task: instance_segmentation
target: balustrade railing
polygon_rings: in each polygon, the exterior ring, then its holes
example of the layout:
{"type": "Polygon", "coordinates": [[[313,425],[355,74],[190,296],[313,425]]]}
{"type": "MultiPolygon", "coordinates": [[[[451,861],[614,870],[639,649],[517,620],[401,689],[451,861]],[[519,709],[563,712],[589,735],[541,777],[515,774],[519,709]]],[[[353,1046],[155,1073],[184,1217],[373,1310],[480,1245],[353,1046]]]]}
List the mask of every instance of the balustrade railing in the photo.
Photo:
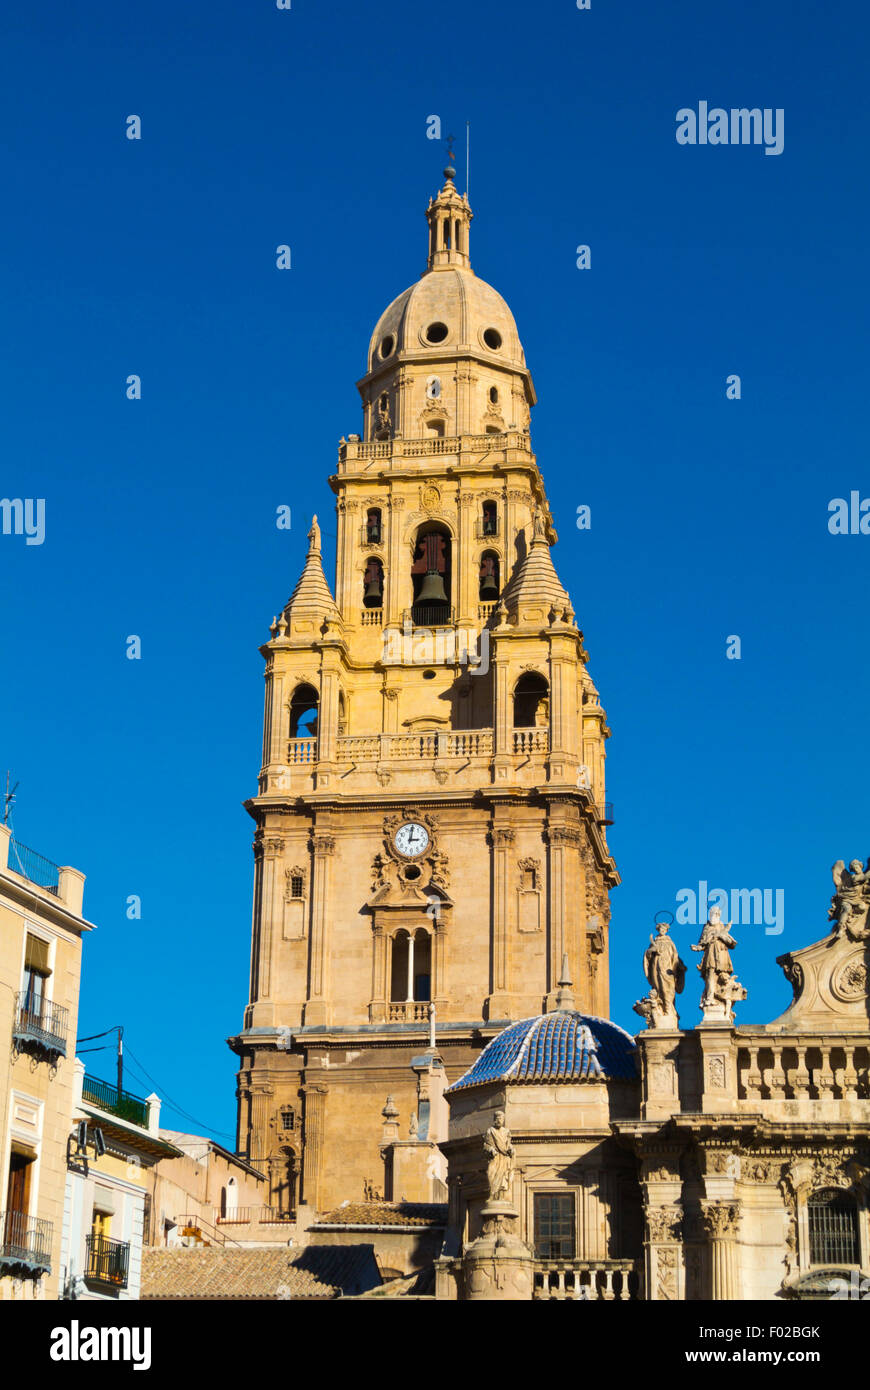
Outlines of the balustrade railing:
{"type": "Polygon", "coordinates": [[[534,728],[517,728],[513,730],[513,752],[517,755],[526,755],[534,753],[547,753],[549,746],[549,729],[545,727],[536,727],[534,728]]]}
{"type": "Polygon", "coordinates": [[[312,763],[316,760],[316,748],[317,742],[316,738],[293,738],[288,741],[287,762],[292,765],[312,763]]]}
{"type": "Polygon", "coordinates": [[[147,1100],[128,1092],[119,1091],[117,1086],[86,1073],[82,1083],[82,1099],[107,1112],[144,1128],[148,1127],[149,1108],[147,1100]]]}
{"type": "Polygon", "coordinates": [[[59,867],[42,855],[10,837],[8,848],[8,868],[55,895],[59,894],[59,867]]]}
{"type": "Polygon", "coordinates": [[[429,1002],[402,1001],[404,1002],[392,1002],[388,1003],[387,1022],[427,1022],[429,1018],[429,1002]]]}
{"type": "Polygon", "coordinates": [[[598,1261],[576,1260],[536,1260],[534,1266],[534,1299],[539,1300],[613,1301],[627,1301],[639,1297],[639,1279],[637,1262],[630,1260],[602,1260],[598,1261]]]}
{"type": "Polygon", "coordinates": [[[128,1283],[130,1246],[127,1242],[93,1234],[86,1237],[86,1264],[84,1277],[86,1281],[91,1281],[121,1289],[126,1288],[128,1283]]]}
{"type": "Polygon", "coordinates": [[[865,1045],[824,1043],[808,1044],[805,1038],[796,1039],[780,1038],[748,1042],[737,1050],[737,1093],[739,1098],[758,1102],[790,1100],[860,1100],[870,1098],[870,1049],[865,1045]]]}

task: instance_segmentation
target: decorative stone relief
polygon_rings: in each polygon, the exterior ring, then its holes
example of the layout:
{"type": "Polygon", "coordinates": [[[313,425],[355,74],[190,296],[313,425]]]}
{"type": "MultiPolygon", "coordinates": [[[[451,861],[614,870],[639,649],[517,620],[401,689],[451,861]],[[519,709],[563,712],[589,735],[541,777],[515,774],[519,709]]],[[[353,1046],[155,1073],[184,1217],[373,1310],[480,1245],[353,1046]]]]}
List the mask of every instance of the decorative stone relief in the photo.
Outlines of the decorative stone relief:
{"type": "Polygon", "coordinates": [[[740,1212],[739,1203],[702,1202],[701,1207],[702,1219],[707,1235],[713,1239],[720,1239],[733,1237],[736,1233],[740,1212]]]}

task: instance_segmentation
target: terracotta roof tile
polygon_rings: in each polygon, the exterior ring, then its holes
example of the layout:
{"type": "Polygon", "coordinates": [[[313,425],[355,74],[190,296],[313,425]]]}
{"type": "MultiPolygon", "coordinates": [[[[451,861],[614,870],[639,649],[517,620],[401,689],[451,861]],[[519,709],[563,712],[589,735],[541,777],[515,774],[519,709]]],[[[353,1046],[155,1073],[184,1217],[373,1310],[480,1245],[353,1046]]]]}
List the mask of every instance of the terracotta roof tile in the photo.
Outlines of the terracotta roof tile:
{"type": "Polygon", "coordinates": [[[202,1247],[174,1249],[151,1247],[143,1250],[141,1299],[163,1300],[196,1299],[332,1299],[344,1294],[360,1294],[381,1284],[372,1244],[357,1244],[349,1246],[311,1245],[295,1252],[285,1247],[248,1248],[202,1247]]]}
{"type": "Polygon", "coordinates": [[[415,1227],[436,1225],[441,1226],[446,1225],[447,1204],[368,1202],[354,1203],[348,1202],[331,1211],[320,1215],[312,1229],[329,1225],[354,1226],[384,1226],[415,1227]]]}

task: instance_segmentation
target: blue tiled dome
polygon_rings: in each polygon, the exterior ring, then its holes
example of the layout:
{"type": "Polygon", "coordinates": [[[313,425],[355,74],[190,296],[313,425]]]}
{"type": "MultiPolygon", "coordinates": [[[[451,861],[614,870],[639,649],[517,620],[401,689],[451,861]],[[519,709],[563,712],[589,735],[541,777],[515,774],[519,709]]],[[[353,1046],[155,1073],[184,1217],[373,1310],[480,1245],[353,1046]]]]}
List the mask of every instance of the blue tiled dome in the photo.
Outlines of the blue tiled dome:
{"type": "Polygon", "coordinates": [[[452,1092],[492,1081],[510,1081],[526,1083],[608,1078],[636,1079],[635,1042],[626,1031],[610,1021],[568,1010],[557,1011],[512,1024],[490,1041],[468,1071],[448,1089],[452,1092]]]}

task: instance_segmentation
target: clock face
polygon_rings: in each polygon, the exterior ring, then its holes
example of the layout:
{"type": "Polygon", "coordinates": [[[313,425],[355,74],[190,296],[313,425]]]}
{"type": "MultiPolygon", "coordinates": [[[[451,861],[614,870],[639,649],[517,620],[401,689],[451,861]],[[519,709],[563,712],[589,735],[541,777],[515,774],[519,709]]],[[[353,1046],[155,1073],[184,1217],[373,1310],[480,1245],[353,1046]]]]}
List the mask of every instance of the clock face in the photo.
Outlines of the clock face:
{"type": "Polygon", "coordinates": [[[416,822],[407,822],[399,827],[395,834],[394,843],[396,850],[405,857],[417,857],[425,851],[429,843],[429,834],[424,826],[416,822]]]}

